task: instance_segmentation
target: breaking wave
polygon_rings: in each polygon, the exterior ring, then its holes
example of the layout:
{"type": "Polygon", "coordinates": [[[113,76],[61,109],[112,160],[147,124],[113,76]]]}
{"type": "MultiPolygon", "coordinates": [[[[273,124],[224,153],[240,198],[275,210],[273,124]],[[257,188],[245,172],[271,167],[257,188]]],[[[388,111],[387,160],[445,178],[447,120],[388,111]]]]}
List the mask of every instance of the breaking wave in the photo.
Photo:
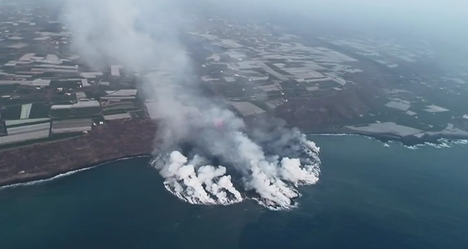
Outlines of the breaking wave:
{"type": "Polygon", "coordinates": [[[438,149],[450,148],[455,145],[456,146],[461,146],[468,145],[468,140],[464,139],[454,139],[456,140],[448,139],[439,139],[437,142],[437,143],[426,142],[426,143],[410,146],[404,146],[407,148],[412,150],[416,150],[421,149],[425,147],[432,147],[438,149]]]}
{"type": "MultiPolygon", "coordinates": [[[[59,179],[65,177],[73,175],[77,173],[78,173],[90,170],[108,163],[110,162],[105,162],[107,163],[103,163],[93,166],[89,167],[71,171],[65,173],[59,174],[50,178],[32,181],[21,183],[12,184],[0,187],[0,190],[8,189],[13,188],[30,186],[45,183],[59,179]]],[[[136,158],[144,158],[148,156],[137,156],[135,157],[126,157],[114,160],[111,162],[115,162],[136,158]]]]}
{"type": "Polygon", "coordinates": [[[80,172],[89,170],[95,167],[88,167],[90,168],[86,168],[72,171],[57,175],[53,177],[46,179],[44,179],[33,181],[22,183],[13,184],[0,187],[0,190],[11,188],[15,188],[19,187],[30,186],[48,182],[61,178],[75,174],[80,172]]]}

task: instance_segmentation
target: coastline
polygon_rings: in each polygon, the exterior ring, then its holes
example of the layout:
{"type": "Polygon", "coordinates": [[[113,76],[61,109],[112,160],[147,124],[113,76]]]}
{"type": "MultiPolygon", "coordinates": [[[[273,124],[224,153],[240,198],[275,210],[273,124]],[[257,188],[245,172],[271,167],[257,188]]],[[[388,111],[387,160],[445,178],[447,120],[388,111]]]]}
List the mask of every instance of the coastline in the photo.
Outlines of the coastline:
{"type": "MultiPolygon", "coordinates": [[[[12,187],[32,182],[52,180],[60,176],[93,168],[112,162],[129,159],[151,156],[154,145],[154,135],[157,127],[153,120],[124,120],[106,124],[87,134],[80,137],[11,149],[3,151],[0,160],[0,189],[12,187]]],[[[463,140],[468,139],[468,135],[443,132],[422,133],[417,135],[401,136],[397,134],[388,132],[378,132],[358,131],[342,127],[304,131],[309,135],[352,135],[369,137],[383,142],[396,141],[406,146],[412,146],[430,143],[435,144],[441,144],[441,139],[456,140],[463,140]]]]}
{"type": "Polygon", "coordinates": [[[1,151],[0,164],[0,186],[4,186],[52,178],[65,173],[82,169],[120,159],[152,154],[155,142],[154,139],[157,126],[155,122],[151,120],[121,120],[105,124],[97,127],[90,132],[79,137],[22,147],[9,149],[1,151]]]}
{"type": "Polygon", "coordinates": [[[425,132],[417,135],[419,136],[411,135],[404,136],[394,133],[384,132],[380,132],[360,131],[344,128],[332,128],[334,129],[312,130],[304,133],[311,135],[353,135],[369,137],[380,141],[384,143],[388,142],[393,141],[399,142],[406,146],[412,146],[421,145],[429,143],[434,144],[441,144],[441,140],[445,139],[450,140],[464,140],[468,139],[468,134],[447,133],[441,132],[425,132]]]}
{"type": "Polygon", "coordinates": [[[34,176],[27,176],[22,178],[12,179],[8,181],[0,183],[0,190],[10,188],[20,187],[19,186],[45,182],[53,180],[76,173],[77,173],[89,170],[114,162],[139,158],[148,158],[152,155],[148,154],[144,154],[142,155],[138,155],[120,158],[110,160],[98,163],[90,166],[88,165],[78,169],[70,171],[43,172],[43,174],[39,173],[34,176]]]}

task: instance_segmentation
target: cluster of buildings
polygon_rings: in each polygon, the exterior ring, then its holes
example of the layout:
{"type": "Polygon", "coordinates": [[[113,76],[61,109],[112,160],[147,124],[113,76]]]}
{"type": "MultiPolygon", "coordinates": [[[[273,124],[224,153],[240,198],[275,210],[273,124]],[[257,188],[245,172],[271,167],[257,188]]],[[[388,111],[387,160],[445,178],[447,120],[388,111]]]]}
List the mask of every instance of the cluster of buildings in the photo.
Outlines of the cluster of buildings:
{"type": "Polygon", "coordinates": [[[122,66],[113,65],[103,71],[96,71],[89,68],[80,61],[80,57],[69,53],[69,34],[59,22],[54,20],[40,3],[36,4],[28,2],[28,5],[21,7],[14,5],[3,4],[4,8],[0,8],[1,17],[0,24],[0,147],[27,143],[34,140],[41,140],[45,141],[82,134],[107,121],[122,119],[130,119],[141,116],[141,109],[137,100],[136,81],[132,74],[127,74],[122,66]]]}
{"type": "Polygon", "coordinates": [[[356,58],[378,65],[384,70],[376,77],[386,79],[386,83],[382,85],[385,93],[385,100],[383,107],[370,113],[374,119],[372,125],[379,127],[387,121],[396,122],[404,127],[427,131],[444,130],[448,124],[455,123],[459,128],[468,129],[463,117],[468,111],[463,105],[464,97],[468,92],[466,85],[468,74],[463,70],[458,70],[450,64],[445,65],[439,54],[434,51],[435,46],[426,40],[418,40],[414,38],[402,39],[397,40],[357,36],[348,39],[339,38],[321,37],[320,39],[327,42],[338,49],[354,54],[356,58]]]}
{"type": "MultiPolygon", "coordinates": [[[[468,81],[468,75],[465,70],[458,70],[450,65],[443,65],[444,62],[433,49],[435,47],[429,41],[410,38],[406,40],[378,39],[370,37],[357,37],[345,39],[327,38],[320,38],[339,48],[355,54],[359,58],[364,58],[388,68],[393,75],[385,90],[388,100],[385,107],[402,112],[407,115],[426,120],[432,115],[444,121],[438,124],[440,128],[446,125],[446,118],[451,116],[460,118],[466,111],[458,107],[462,102],[463,95],[468,94],[468,90],[465,86],[468,81]],[[433,98],[431,92],[435,92],[441,97],[433,98]]],[[[426,122],[430,127],[435,122],[426,122]]]]}
{"type": "MultiPolygon", "coordinates": [[[[213,17],[186,31],[190,34],[199,38],[207,53],[200,69],[203,81],[217,93],[226,97],[237,112],[244,117],[256,116],[260,113],[284,113],[291,109],[299,109],[297,116],[305,115],[312,116],[319,112],[330,113],[338,109],[343,111],[337,113],[337,119],[361,115],[367,108],[363,106],[363,101],[354,101],[354,97],[348,98],[349,90],[353,90],[358,85],[353,78],[363,77],[364,72],[359,66],[359,61],[345,54],[327,47],[320,43],[309,44],[297,36],[288,34],[282,30],[269,24],[241,23],[219,17],[213,17]],[[316,101],[312,107],[308,104],[310,100],[316,101]],[[336,98],[344,100],[334,101],[336,98]],[[352,108],[342,107],[351,106],[352,108]]],[[[317,119],[318,124],[324,120],[317,119]]]]}
{"type": "Polygon", "coordinates": [[[355,84],[348,75],[364,73],[359,69],[357,60],[339,52],[317,44],[312,46],[308,45],[298,37],[274,31],[275,27],[269,25],[253,24],[237,24],[232,20],[228,20],[218,17],[213,17],[188,33],[200,38],[206,44],[205,49],[209,52],[203,64],[203,75],[202,80],[208,84],[217,92],[227,97],[231,104],[243,116],[248,116],[264,112],[271,112],[293,99],[320,98],[348,88],[355,84]]]}
{"type": "MultiPolygon", "coordinates": [[[[0,111],[0,147],[5,145],[14,144],[40,139],[52,139],[55,137],[72,136],[84,133],[105,122],[114,120],[138,118],[141,111],[138,106],[136,89],[128,89],[124,93],[118,94],[119,90],[114,90],[102,91],[103,99],[100,99],[98,94],[88,98],[89,93],[87,89],[79,88],[84,91],[75,92],[72,90],[66,90],[70,94],[67,100],[62,99],[56,102],[47,98],[41,99],[35,99],[34,102],[28,103],[28,97],[22,99],[23,104],[8,104],[8,99],[3,101],[0,111]]],[[[54,88],[49,86],[37,88],[38,91],[43,90],[55,95],[54,88]]],[[[95,90],[89,89],[91,92],[95,90]]]]}
{"type": "MultiPolygon", "coordinates": [[[[412,87],[416,85],[462,97],[462,88],[468,81],[456,75],[434,78],[432,74],[418,74],[408,69],[408,65],[417,65],[427,72],[428,64],[420,65],[421,60],[429,60],[435,55],[425,43],[417,44],[415,49],[408,49],[394,42],[369,38],[357,39],[316,38],[311,41],[293,35],[274,25],[228,19],[214,16],[206,19],[199,19],[186,25],[186,33],[196,41],[196,58],[195,68],[203,83],[212,93],[225,97],[236,112],[246,119],[267,113],[272,113],[301,128],[340,125],[344,126],[354,122],[369,124],[385,123],[389,121],[423,130],[446,126],[453,116],[460,117],[467,115],[466,108],[441,104],[433,100],[420,97],[412,87]]],[[[19,8],[0,3],[0,80],[0,147],[27,143],[33,140],[46,140],[86,133],[105,122],[146,117],[156,118],[159,103],[152,101],[141,102],[137,76],[120,65],[111,65],[99,71],[87,67],[77,55],[69,54],[69,32],[39,4],[28,3],[27,7],[19,8]]],[[[165,90],[177,92],[183,103],[185,87],[175,84],[168,86],[167,82],[155,82],[153,87],[164,94],[165,90]]],[[[166,71],[151,72],[165,79],[170,79],[166,71]]]]}
{"type": "Polygon", "coordinates": [[[432,59],[435,55],[435,53],[427,42],[423,41],[419,41],[416,43],[410,43],[411,47],[404,46],[395,41],[386,39],[378,39],[370,37],[342,39],[328,38],[322,37],[320,38],[342,48],[347,49],[358,55],[374,61],[389,68],[395,68],[399,67],[401,63],[415,63],[422,60],[432,59]]]}
{"type": "Polygon", "coordinates": [[[206,59],[202,63],[202,80],[219,94],[227,97],[233,108],[245,117],[271,112],[297,125],[293,120],[311,119],[300,128],[315,126],[335,124],[345,125],[353,123],[368,124],[382,122],[393,122],[423,130],[442,130],[450,123],[460,124],[456,120],[467,120],[462,118],[468,111],[462,104],[463,98],[468,92],[466,85],[468,74],[451,70],[443,70],[437,62],[437,56],[428,40],[401,39],[397,40],[357,36],[351,37],[323,37],[319,35],[313,39],[305,40],[290,34],[282,28],[269,24],[235,20],[214,16],[207,20],[197,22],[188,32],[201,40],[207,53],[206,59]]]}
{"type": "MultiPolygon", "coordinates": [[[[119,119],[130,119],[139,115],[138,92],[137,88],[127,88],[130,82],[110,72],[89,72],[82,70],[80,66],[69,66],[59,59],[53,63],[30,60],[16,67],[6,66],[11,73],[0,76],[0,146],[25,142],[32,140],[53,138],[59,136],[81,134],[104,122],[119,119]],[[27,72],[35,72],[27,78],[18,79],[16,75],[27,72]],[[124,80],[126,84],[119,84],[120,80],[124,80]],[[105,85],[100,82],[107,82],[105,85]]],[[[28,54],[23,56],[30,57],[28,54]]]]}

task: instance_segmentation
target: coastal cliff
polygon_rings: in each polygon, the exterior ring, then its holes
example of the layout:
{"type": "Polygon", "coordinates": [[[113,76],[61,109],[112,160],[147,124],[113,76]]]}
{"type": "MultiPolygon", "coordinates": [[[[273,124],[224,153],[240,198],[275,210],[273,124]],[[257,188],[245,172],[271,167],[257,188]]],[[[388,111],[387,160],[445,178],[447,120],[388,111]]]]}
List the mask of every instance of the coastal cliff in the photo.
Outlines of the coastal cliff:
{"type": "Polygon", "coordinates": [[[1,151],[0,164],[0,186],[8,185],[53,177],[60,174],[92,166],[101,163],[121,158],[138,156],[151,154],[154,142],[155,133],[157,126],[154,121],[148,120],[116,120],[97,127],[88,133],[78,137],[38,144],[1,151]]]}

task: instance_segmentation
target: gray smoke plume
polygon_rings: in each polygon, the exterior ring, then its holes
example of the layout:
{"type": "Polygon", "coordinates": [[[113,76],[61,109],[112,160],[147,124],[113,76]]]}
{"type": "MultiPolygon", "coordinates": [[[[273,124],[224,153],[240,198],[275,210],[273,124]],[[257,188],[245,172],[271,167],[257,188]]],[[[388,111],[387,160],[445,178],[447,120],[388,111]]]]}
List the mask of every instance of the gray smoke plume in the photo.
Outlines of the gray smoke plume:
{"type": "Polygon", "coordinates": [[[116,62],[137,72],[145,82],[147,97],[155,101],[150,110],[152,116],[157,116],[161,125],[158,129],[153,164],[165,180],[164,184],[166,189],[181,199],[194,204],[214,204],[226,205],[239,202],[246,198],[251,198],[272,209],[289,209],[295,205],[293,199],[299,196],[296,186],[303,184],[313,184],[318,181],[320,161],[318,157],[319,149],[299,131],[286,128],[275,120],[252,128],[247,128],[243,121],[217,101],[204,96],[197,90],[189,56],[179,37],[182,14],[174,1],[164,0],[99,0],[91,1],[71,0],[66,9],[64,21],[73,37],[73,48],[91,65],[98,67],[107,61],[116,62]]]}

